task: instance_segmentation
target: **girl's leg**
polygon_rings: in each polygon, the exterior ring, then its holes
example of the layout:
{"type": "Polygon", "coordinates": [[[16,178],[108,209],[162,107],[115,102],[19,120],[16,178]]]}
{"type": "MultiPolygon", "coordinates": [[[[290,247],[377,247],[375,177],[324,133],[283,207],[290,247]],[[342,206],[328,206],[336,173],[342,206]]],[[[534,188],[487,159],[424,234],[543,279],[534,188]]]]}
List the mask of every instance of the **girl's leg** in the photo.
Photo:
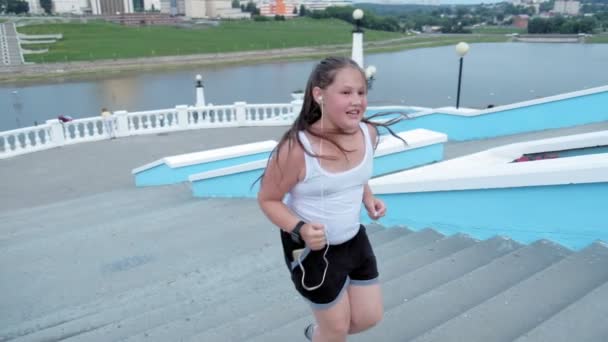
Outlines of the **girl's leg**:
{"type": "Polygon", "coordinates": [[[313,310],[317,325],[314,330],[313,339],[314,342],[345,342],[348,334],[351,320],[351,315],[349,297],[350,297],[347,293],[343,293],[337,303],[336,303],[327,309],[317,310],[313,310]]]}
{"type": "Polygon", "coordinates": [[[347,290],[350,306],[350,323],[349,334],[355,334],[366,330],[374,326],[382,319],[383,313],[383,301],[381,291],[380,284],[376,283],[377,284],[361,285],[350,285],[347,290]]]}

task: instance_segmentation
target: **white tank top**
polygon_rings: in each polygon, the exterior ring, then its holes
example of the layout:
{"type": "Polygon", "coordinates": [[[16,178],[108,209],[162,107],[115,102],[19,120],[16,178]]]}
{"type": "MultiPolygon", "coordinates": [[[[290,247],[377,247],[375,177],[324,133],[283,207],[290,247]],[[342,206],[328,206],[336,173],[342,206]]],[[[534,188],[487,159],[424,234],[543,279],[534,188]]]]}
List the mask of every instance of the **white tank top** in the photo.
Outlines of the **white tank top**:
{"type": "MultiPolygon", "coordinates": [[[[349,240],[357,234],[360,224],[360,215],[364,186],[371,177],[373,168],[373,148],[367,125],[361,121],[360,125],[365,141],[365,154],[360,164],[351,169],[341,172],[329,172],[321,168],[318,158],[313,157],[304,153],[306,172],[305,178],[292,188],[285,200],[286,205],[305,222],[312,222],[324,224],[327,238],[330,245],[340,244],[349,240]]],[[[299,137],[305,149],[314,154],[310,142],[304,132],[300,131],[299,137]]]]}

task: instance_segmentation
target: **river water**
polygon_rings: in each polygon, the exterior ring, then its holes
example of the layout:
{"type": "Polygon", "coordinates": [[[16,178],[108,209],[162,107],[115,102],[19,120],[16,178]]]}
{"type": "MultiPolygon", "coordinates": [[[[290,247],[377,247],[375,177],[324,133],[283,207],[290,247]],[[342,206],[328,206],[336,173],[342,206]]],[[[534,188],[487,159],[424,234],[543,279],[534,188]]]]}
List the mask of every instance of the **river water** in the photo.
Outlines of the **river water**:
{"type": "MultiPolygon", "coordinates": [[[[0,84],[0,131],[33,125],[62,114],[78,118],[99,115],[100,109],[136,111],[169,108],[182,104],[195,104],[195,74],[202,74],[205,87],[205,96],[208,103],[225,104],[241,101],[252,103],[285,103],[291,100],[289,94],[295,89],[303,89],[315,60],[244,65],[192,67],[176,70],[125,72],[113,72],[77,79],[59,79],[41,81],[35,83],[0,84]]],[[[464,61],[460,106],[478,108],[511,103],[604,85],[608,85],[608,44],[473,43],[464,61]]],[[[454,106],[456,102],[458,71],[458,59],[453,46],[440,47],[365,55],[365,65],[376,65],[378,73],[368,96],[371,105],[398,104],[431,107],[454,106]]]]}

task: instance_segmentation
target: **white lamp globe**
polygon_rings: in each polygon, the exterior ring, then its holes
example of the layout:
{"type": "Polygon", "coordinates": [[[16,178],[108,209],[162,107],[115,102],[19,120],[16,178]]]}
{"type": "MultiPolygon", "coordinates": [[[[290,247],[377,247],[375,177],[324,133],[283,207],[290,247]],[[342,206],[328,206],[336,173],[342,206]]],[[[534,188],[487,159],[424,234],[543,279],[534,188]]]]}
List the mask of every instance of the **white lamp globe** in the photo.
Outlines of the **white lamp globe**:
{"type": "Polygon", "coordinates": [[[365,71],[366,77],[368,79],[369,79],[375,75],[377,70],[376,71],[376,67],[372,65],[371,65],[367,67],[365,71]]]}
{"type": "Polygon", "coordinates": [[[364,14],[364,13],[361,9],[357,9],[353,11],[353,19],[357,20],[361,20],[363,18],[364,14]]]}
{"type": "Polygon", "coordinates": [[[199,74],[196,75],[196,80],[199,81],[203,80],[202,79],[202,76],[199,74]]]}
{"type": "Polygon", "coordinates": [[[469,45],[465,42],[461,42],[456,45],[456,52],[460,57],[464,57],[468,52],[469,50],[469,45]]]}

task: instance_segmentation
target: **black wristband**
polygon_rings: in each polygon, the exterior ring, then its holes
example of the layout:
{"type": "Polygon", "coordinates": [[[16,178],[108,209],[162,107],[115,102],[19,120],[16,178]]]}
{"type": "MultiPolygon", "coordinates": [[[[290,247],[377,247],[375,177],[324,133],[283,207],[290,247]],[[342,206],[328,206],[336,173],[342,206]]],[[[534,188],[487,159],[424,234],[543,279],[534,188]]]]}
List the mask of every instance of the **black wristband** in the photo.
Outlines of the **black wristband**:
{"type": "Polygon", "coordinates": [[[294,227],[290,233],[292,241],[296,243],[301,243],[303,242],[301,238],[300,231],[302,227],[305,223],[304,221],[299,221],[294,227]]]}

